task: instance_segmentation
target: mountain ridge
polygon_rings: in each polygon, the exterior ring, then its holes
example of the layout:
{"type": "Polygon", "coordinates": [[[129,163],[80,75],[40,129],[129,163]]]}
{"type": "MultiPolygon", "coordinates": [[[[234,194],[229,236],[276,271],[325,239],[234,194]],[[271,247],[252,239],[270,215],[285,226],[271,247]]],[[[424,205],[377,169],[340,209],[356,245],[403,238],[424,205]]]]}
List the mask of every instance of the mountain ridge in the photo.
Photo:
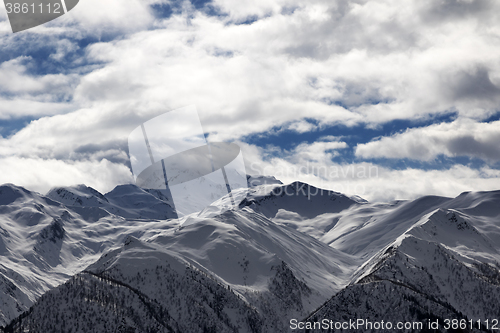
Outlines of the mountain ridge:
{"type": "Polygon", "coordinates": [[[160,192],[147,191],[132,185],[119,186],[104,195],[84,185],[53,189],[45,196],[11,184],[0,186],[0,278],[0,326],[7,326],[7,331],[40,330],[89,332],[90,315],[100,309],[111,319],[102,319],[108,330],[144,332],[152,330],[171,332],[289,332],[291,319],[316,320],[322,318],[341,319],[354,315],[369,319],[420,320],[500,317],[500,309],[492,302],[500,296],[500,222],[500,191],[482,192],[465,192],[454,198],[427,196],[418,199],[388,203],[372,203],[298,182],[283,185],[274,179],[261,179],[247,190],[236,190],[233,195],[238,204],[234,207],[228,197],[221,198],[201,212],[179,219],[169,217],[169,199],[160,192]],[[130,306],[120,306],[119,299],[130,300],[130,306]],[[156,273],[157,269],[172,278],[166,280],[156,273]],[[399,309],[389,316],[386,311],[397,305],[399,309]],[[176,288],[186,291],[185,298],[175,292],[176,288]],[[59,321],[59,328],[53,328],[54,315],[59,321]],[[54,311],[44,310],[50,305],[54,311]]]}

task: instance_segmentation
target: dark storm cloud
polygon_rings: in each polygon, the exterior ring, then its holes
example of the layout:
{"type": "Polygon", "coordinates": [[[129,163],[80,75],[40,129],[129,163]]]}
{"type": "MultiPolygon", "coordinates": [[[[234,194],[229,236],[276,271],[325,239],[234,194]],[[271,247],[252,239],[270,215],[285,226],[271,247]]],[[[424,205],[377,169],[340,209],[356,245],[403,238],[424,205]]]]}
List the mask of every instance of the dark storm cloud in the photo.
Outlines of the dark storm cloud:
{"type": "Polygon", "coordinates": [[[500,87],[491,82],[489,70],[483,66],[479,66],[470,71],[462,71],[456,74],[452,75],[448,82],[448,89],[450,89],[451,97],[458,100],[479,100],[495,102],[500,101],[500,87]]]}
{"type": "Polygon", "coordinates": [[[113,163],[124,164],[130,167],[130,163],[128,155],[128,145],[126,139],[121,141],[115,141],[100,143],[96,144],[96,143],[82,145],[77,147],[70,155],[70,159],[75,160],[89,160],[100,161],[105,159],[113,163]]]}
{"type": "Polygon", "coordinates": [[[421,15],[424,20],[431,21],[435,23],[441,23],[447,20],[454,20],[475,17],[475,18],[489,14],[491,10],[494,10],[494,0],[488,0],[431,0],[426,2],[424,8],[421,13],[421,15]]]}
{"type": "Polygon", "coordinates": [[[487,160],[492,161],[500,161],[500,144],[498,140],[499,136],[488,138],[481,140],[476,139],[473,135],[464,134],[463,136],[450,139],[449,142],[446,143],[447,149],[453,156],[469,156],[487,160]]]}

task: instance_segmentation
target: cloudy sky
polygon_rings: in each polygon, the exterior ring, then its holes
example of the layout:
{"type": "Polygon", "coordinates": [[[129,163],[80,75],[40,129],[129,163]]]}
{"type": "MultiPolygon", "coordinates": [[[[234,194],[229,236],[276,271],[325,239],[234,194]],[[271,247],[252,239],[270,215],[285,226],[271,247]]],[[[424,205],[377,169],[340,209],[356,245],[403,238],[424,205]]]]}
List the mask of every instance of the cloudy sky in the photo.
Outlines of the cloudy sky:
{"type": "Polygon", "coordinates": [[[249,173],[275,175],[284,182],[299,180],[376,201],[407,199],[426,194],[455,196],[464,191],[500,189],[500,2],[493,0],[307,0],[192,1],[144,0],[80,0],[80,4],[67,14],[49,23],[26,31],[12,34],[4,6],[0,6],[0,183],[13,183],[44,193],[51,187],[84,183],[105,193],[120,184],[133,182],[128,155],[127,138],[130,132],[141,123],[167,111],[190,105],[196,106],[209,140],[237,142],[243,149],[249,173]]]}

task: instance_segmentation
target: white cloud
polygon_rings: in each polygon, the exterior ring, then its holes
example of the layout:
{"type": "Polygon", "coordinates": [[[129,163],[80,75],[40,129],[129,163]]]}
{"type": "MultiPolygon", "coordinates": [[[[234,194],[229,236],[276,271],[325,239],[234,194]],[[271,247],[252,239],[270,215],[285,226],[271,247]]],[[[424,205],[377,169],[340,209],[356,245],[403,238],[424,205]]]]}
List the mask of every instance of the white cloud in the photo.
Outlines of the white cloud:
{"type": "Polygon", "coordinates": [[[62,104],[58,102],[51,102],[32,100],[18,97],[13,99],[8,99],[0,97],[0,120],[6,119],[30,116],[40,117],[41,116],[52,115],[67,112],[73,108],[70,105],[62,104]]]}
{"type": "Polygon", "coordinates": [[[313,131],[317,129],[317,126],[309,122],[304,120],[302,120],[295,122],[291,123],[288,127],[288,129],[299,133],[304,133],[313,131]]]}
{"type": "Polygon", "coordinates": [[[60,24],[72,24],[77,23],[79,29],[83,29],[90,33],[106,35],[107,34],[128,33],[145,29],[153,23],[154,19],[148,5],[155,1],[125,0],[109,0],[105,1],[95,0],[80,1],[76,7],[60,19],[60,24]]]}
{"type": "MultiPolygon", "coordinates": [[[[455,109],[463,116],[484,118],[496,110],[498,100],[494,76],[500,69],[497,61],[500,51],[494,44],[495,35],[483,33],[486,28],[478,19],[472,23],[467,20],[427,24],[420,15],[432,10],[415,2],[408,7],[395,1],[369,2],[358,4],[340,2],[336,6],[320,3],[296,8],[294,14],[284,14],[261,3],[230,5],[225,2],[218,2],[224,11],[252,13],[269,11],[273,14],[250,25],[233,25],[219,19],[198,14],[189,20],[182,16],[176,16],[165,22],[165,29],[138,33],[122,41],[96,45],[90,49],[92,59],[109,61],[107,67],[86,77],[77,91],[91,99],[109,99],[136,96],[162,101],[168,105],[178,106],[195,103],[204,107],[222,121],[221,113],[228,116],[236,133],[263,131],[277,124],[301,118],[306,114],[324,123],[340,122],[350,124],[364,122],[376,124],[396,119],[411,119],[455,109]],[[248,127],[248,114],[260,119],[255,126],[248,127]],[[349,110],[329,103],[345,105],[349,110]]],[[[277,1],[268,3],[272,7],[295,6],[294,2],[286,3],[277,1]]]]}
{"type": "Polygon", "coordinates": [[[4,62],[0,64],[0,119],[4,119],[31,116],[39,116],[52,115],[68,111],[72,107],[66,102],[71,96],[75,85],[78,80],[78,76],[74,74],[65,75],[61,74],[49,74],[38,77],[27,73],[31,58],[26,56],[23,56],[4,62]]]}
{"type": "Polygon", "coordinates": [[[283,6],[288,5],[295,5],[296,1],[274,0],[275,1],[263,0],[233,1],[228,0],[214,0],[212,4],[222,9],[222,12],[227,13],[231,21],[241,22],[254,17],[261,18],[266,16],[275,14],[280,12],[283,6]]]}
{"type": "Polygon", "coordinates": [[[348,147],[345,142],[335,141],[318,141],[310,144],[304,143],[299,144],[293,151],[293,157],[298,163],[304,160],[311,161],[328,161],[338,154],[337,153],[336,150],[340,149],[344,149],[348,147]]]}
{"type": "Polygon", "coordinates": [[[0,66],[0,88],[1,90],[13,93],[23,92],[38,91],[43,89],[44,84],[43,86],[42,82],[36,80],[32,77],[25,75],[23,75],[26,70],[25,66],[22,65],[23,58],[19,58],[4,62],[0,66]]]}
{"type": "MultiPolygon", "coordinates": [[[[500,49],[494,42],[499,27],[482,17],[495,15],[495,2],[488,2],[470,17],[463,13],[463,4],[447,1],[446,6],[448,12],[456,6],[461,8],[453,18],[439,22],[426,20],[428,15],[446,15],[442,8],[430,2],[369,1],[359,3],[314,1],[305,5],[292,1],[213,2],[230,17],[216,18],[193,12],[191,7],[185,15],[176,15],[158,24],[160,29],[146,30],[154,21],[148,5],[154,1],[117,0],[104,3],[91,1],[81,2],[64,21],[101,29],[109,25],[124,33],[136,32],[113,41],[90,46],[87,60],[106,62],[103,68],[82,77],[81,83],[75,90],[78,102],[86,106],[93,102],[126,99],[139,103],[145,99],[162,103],[169,109],[194,103],[205,108],[211,119],[224,122],[224,115],[231,120],[235,133],[247,134],[303,118],[306,113],[324,124],[343,123],[350,125],[361,122],[376,124],[396,119],[410,119],[455,109],[462,115],[479,118],[485,117],[495,110],[500,95],[497,91],[500,49]],[[233,25],[231,20],[254,15],[264,17],[250,25],[233,25]],[[260,120],[248,128],[249,113],[260,120]],[[347,110],[330,103],[347,106],[347,110]],[[284,8],[295,9],[287,12],[284,8]]],[[[57,59],[73,49],[74,45],[56,40],[58,44],[52,58],[57,59]]],[[[68,33],[75,34],[75,28],[69,25],[68,33]]]]}
{"type": "Polygon", "coordinates": [[[289,152],[283,152],[279,149],[275,148],[272,154],[267,151],[257,147],[240,143],[242,145],[248,173],[270,175],[275,176],[286,184],[298,180],[321,188],[333,190],[350,195],[358,195],[370,201],[386,202],[397,199],[412,199],[426,195],[436,195],[454,197],[465,191],[497,190],[500,186],[500,170],[484,167],[478,170],[466,166],[458,165],[442,170],[425,170],[410,168],[403,170],[393,170],[371,163],[360,163],[344,164],[336,163],[328,158],[322,158],[327,152],[313,148],[318,148],[317,143],[309,146],[305,144],[298,146],[302,148],[289,152]],[[308,155],[302,153],[311,149],[317,153],[308,155]]]}
{"type": "MultiPolygon", "coordinates": [[[[83,147],[91,145],[97,146],[101,145],[106,146],[111,142],[125,142],[131,130],[137,126],[136,122],[131,126],[121,119],[118,114],[113,114],[104,105],[100,108],[90,109],[82,109],[66,114],[41,118],[31,122],[24,128],[8,138],[0,139],[0,157],[17,156],[28,158],[36,157],[46,159],[52,159],[71,160],[75,159],[76,152],[83,147]]],[[[95,154],[101,154],[97,150],[95,154]]]]}
{"type": "MultiPolygon", "coordinates": [[[[283,0],[239,2],[220,0],[213,2],[228,16],[210,17],[198,12],[184,1],[184,12],[164,20],[156,19],[148,6],[155,1],[122,0],[98,1],[82,1],[67,16],[22,34],[0,33],[0,46],[5,53],[30,46],[28,54],[33,53],[43,44],[54,51],[47,58],[65,65],[64,58],[76,50],[75,39],[117,36],[112,40],[91,45],[71,62],[73,73],[34,75],[25,70],[36,61],[15,57],[0,64],[0,119],[28,116],[45,117],[31,123],[13,137],[0,139],[0,160],[33,158],[70,163],[87,160],[97,164],[106,159],[119,161],[124,159],[124,144],[129,133],[138,124],[163,112],[192,104],[197,105],[205,130],[210,132],[212,140],[234,140],[282,126],[301,133],[335,124],[375,126],[396,119],[417,119],[455,110],[461,118],[483,119],[496,112],[500,96],[500,48],[497,42],[500,31],[500,3],[492,1],[413,1],[312,1],[307,3],[283,0]],[[233,24],[253,17],[260,18],[252,24],[233,24]],[[312,119],[315,126],[303,120],[312,119]]],[[[455,124],[462,136],[453,136],[446,126],[400,136],[407,146],[394,148],[390,138],[358,146],[357,153],[362,157],[377,156],[376,144],[381,146],[380,156],[402,157],[419,155],[423,159],[432,159],[438,154],[466,154],[493,159],[497,151],[490,145],[495,136],[481,137],[482,130],[472,126],[475,142],[493,151],[460,148],[456,140],[465,138],[468,126],[455,124]]],[[[339,143],[306,147],[312,151],[293,151],[294,159],[283,159],[289,163],[298,163],[306,158],[319,160],[334,157],[339,143]],[[320,153],[329,147],[334,151],[320,153]]],[[[394,179],[402,181],[404,172],[395,170],[394,179]]],[[[410,179],[418,179],[418,170],[413,170],[410,179]]],[[[386,185],[380,191],[393,185],[388,176],[386,185]]]]}
{"type": "Polygon", "coordinates": [[[30,61],[30,57],[20,57],[1,63],[0,66],[0,91],[9,93],[20,94],[38,94],[42,93],[49,94],[54,97],[63,94],[70,94],[72,86],[76,78],[75,75],[50,74],[37,77],[27,74],[26,75],[27,68],[26,64],[30,61]]]}
{"type": "Polygon", "coordinates": [[[444,155],[449,157],[464,156],[468,156],[495,162],[500,160],[500,121],[486,123],[482,123],[467,119],[458,119],[451,123],[434,124],[427,127],[409,129],[404,132],[375,140],[365,144],[359,144],[356,148],[356,156],[364,158],[407,158],[416,160],[429,161],[434,159],[440,155],[444,155]]]}
{"type": "Polygon", "coordinates": [[[106,160],[97,161],[85,161],[71,162],[51,159],[8,157],[1,159],[0,166],[0,184],[7,183],[11,183],[31,189],[41,193],[45,193],[51,188],[57,186],[68,186],[78,184],[85,184],[94,188],[104,193],[110,191],[118,184],[131,183],[133,179],[131,172],[125,165],[112,163],[106,160]]]}

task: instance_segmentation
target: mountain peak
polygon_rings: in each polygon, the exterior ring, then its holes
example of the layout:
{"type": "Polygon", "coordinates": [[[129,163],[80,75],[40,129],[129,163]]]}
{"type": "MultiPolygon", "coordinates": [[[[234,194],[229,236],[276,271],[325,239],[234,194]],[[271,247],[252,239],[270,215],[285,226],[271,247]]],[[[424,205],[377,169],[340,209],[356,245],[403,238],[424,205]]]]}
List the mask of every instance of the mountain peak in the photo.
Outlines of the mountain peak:
{"type": "Polygon", "coordinates": [[[266,186],[259,187],[249,190],[247,197],[240,202],[239,207],[242,208],[247,206],[269,218],[275,217],[280,208],[288,211],[297,213],[302,216],[308,218],[312,218],[318,215],[326,213],[337,213],[353,205],[363,203],[357,200],[354,200],[340,193],[335,191],[318,188],[303,182],[297,181],[286,185],[266,186]]]}
{"type": "Polygon", "coordinates": [[[121,185],[117,185],[114,189],[109,192],[105,194],[106,196],[110,195],[113,196],[118,195],[135,193],[140,192],[144,192],[144,190],[136,185],[134,184],[119,184],[121,185]]]}
{"type": "Polygon", "coordinates": [[[20,198],[32,197],[32,192],[22,187],[9,183],[0,186],[0,205],[7,205],[12,203],[20,198]]]}
{"type": "Polygon", "coordinates": [[[273,176],[253,175],[247,175],[247,180],[249,187],[252,187],[262,185],[268,185],[275,184],[282,185],[283,183],[279,180],[277,179],[273,176]]]}
{"type": "Polygon", "coordinates": [[[57,201],[65,205],[76,206],[99,206],[108,201],[101,193],[94,189],[83,184],[78,185],[63,187],[57,187],[50,190],[46,195],[48,197],[53,200],[57,201]]]}

